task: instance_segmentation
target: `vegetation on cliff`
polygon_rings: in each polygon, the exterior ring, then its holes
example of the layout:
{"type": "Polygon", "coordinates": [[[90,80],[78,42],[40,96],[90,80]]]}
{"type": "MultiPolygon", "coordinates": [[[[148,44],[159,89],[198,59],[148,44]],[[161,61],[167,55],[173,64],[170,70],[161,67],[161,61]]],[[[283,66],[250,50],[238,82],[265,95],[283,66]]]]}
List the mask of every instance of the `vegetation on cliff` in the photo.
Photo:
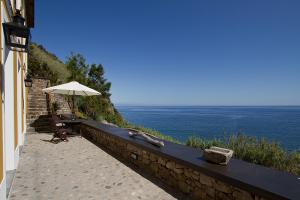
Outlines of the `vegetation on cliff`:
{"type": "Polygon", "coordinates": [[[76,104],[78,107],[78,115],[85,118],[90,118],[96,120],[106,120],[109,122],[117,124],[123,124],[124,120],[112,103],[110,99],[111,94],[110,93],[111,83],[104,78],[104,67],[100,64],[87,64],[83,56],[79,54],[71,54],[65,63],[58,59],[54,54],[49,52],[41,45],[39,45],[34,43],[30,45],[29,58],[29,67],[28,72],[31,77],[45,78],[49,79],[52,85],[64,83],[71,81],[77,81],[100,92],[103,95],[92,97],[76,97],[76,104]]]}
{"type": "Polygon", "coordinates": [[[286,150],[278,143],[273,141],[269,141],[264,138],[257,138],[252,136],[248,136],[244,134],[231,135],[231,136],[220,139],[212,139],[210,140],[197,137],[191,137],[187,140],[186,145],[197,148],[203,149],[207,148],[211,146],[217,146],[227,148],[234,150],[234,157],[245,161],[261,165],[288,172],[296,175],[300,175],[300,152],[291,152],[286,150]]]}
{"type": "Polygon", "coordinates": [[[70,74],[67,81],[77,81],[82,84],[94,89],[100,92],[102,96],[82,97],[76,97],[76,104],[80,112],[93,119],[98,121],[105,120],[112,123],[117,124],[121,124],[125,122],[122,117],[112,103],[110,99],[111,94],[110,93],[111,83],[107,81],[104,77],[104,67],[100,64],[87,64],[84,57],[79,54],[72,54],[68,58],[66,62],[67,69],[69,70],[70,74]]]}
{"type": "Polygon", "coordinates": [[[31,76],[36,77],[46,78],[50,80],[52,84],[61,83],[63,83],[67,81],[67,77],[69,76],[69,72],[66,67],[64,63],[58,59],[55,55],[49,52],[41,45],[35,44],[37,43],[32,43],[30,46],[29,54],[28,67],[29,65],[28,72],[31,76]]]}

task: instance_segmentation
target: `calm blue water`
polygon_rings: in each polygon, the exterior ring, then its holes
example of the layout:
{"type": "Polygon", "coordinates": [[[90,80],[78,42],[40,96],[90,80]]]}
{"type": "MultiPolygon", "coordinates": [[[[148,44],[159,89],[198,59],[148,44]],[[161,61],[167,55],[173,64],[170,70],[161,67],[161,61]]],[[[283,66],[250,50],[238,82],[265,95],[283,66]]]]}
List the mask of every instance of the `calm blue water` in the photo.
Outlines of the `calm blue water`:
{"type": "Polygon", "coordinates": [[[265,137],[269,139],[278,141],[286,148],[290,150],[300,150],[300,106],[294,107],[226,107],[184,106],[169,107],[157,106],[117,106],[118,109],[127,120],[132,123],[155,129],[163,133],[171,136],[179,140],[184,141],[190,136],[194,135],[206,138],[223,137],[225,131],[227,134],[241,132],[251,136],[265,137]]]}

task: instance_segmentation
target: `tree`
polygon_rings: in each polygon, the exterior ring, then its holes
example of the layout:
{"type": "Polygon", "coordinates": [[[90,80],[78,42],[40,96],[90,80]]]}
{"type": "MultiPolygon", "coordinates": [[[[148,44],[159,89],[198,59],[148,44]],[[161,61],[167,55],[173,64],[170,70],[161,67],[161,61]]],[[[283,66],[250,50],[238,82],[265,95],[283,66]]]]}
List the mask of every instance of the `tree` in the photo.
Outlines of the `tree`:
{"type": "Polygon", "coordinates": [[[104,76],[104,67],[100,64],[93,64],[91,65],[87,64],[85,58],[81,55],[72,53],[70,57],[68,57],[66,64],[68,69],[70,72],[70,76],[67,81],[77,81],[90,87],[96,90],[102,94],[100,96],[84,97],[80,97],[76,98],[76,105],[78,106],[78,110],[83,113],[87,116],[94,119],[105,119],[110,122],[118,124],[125,123],[122,117],[120,114],[115,108],[110,99],[111,94],[110,93],[111,83],[107,81],[104,76]]]}
{"type": "Polygon", "coordinates": [[[111,87],[111,83],[107,81],[104,77],[104,69],[102,65],[101,64],[97,65],[96,64],[92,64],[91,66],[88,74],[89,78],[89,85],[94,89],[98,91],[102,94],[103,97],[108,98],[112,95],[109,92],[111,87]]]}
{"type": "Polygon", "coordinates": [[[85,59],[82,55],[78,54],[71,53],[71,56],[67,58],[67,60],[66,65],[68,70],[69,70],[71,75],[69,76],[68,81],[77,81],[83,84],[86,84],[86,78],[89,67],[89,65],[85,63],[85,59]]]}

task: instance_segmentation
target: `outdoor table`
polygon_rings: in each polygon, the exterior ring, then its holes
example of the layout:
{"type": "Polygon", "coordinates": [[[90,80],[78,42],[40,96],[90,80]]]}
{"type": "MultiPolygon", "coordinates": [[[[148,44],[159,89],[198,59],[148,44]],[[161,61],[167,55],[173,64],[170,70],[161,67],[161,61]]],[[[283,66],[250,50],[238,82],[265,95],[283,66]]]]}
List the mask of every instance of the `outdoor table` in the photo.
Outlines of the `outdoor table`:
{"type": "MultiPolygon", "coordinates": [[[[59,123],[63,123],[67,125],[70,125],[70,126],[72,130],[73,133],[73,126],[72,125],[76,125],[82,123],[83,120],[77,119],[72,120],[74,119],[65,119],[63,120],[59,120],[59,123]]],[[[80,128],[79,131],[80,135],[82,138],[81,130],[80,128]]]]}

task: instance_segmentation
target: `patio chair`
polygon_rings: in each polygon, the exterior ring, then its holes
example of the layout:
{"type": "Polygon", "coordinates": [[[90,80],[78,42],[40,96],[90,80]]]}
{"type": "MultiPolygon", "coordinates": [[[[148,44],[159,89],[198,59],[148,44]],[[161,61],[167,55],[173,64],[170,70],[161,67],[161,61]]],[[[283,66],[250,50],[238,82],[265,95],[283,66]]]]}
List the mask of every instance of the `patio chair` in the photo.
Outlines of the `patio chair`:
{"type": "Polygon", "coordinates": [[[72,129],[68,128],[62,123],[60,122],[60,118],[56,115],[52,115],[51,122],[52,129],[54,133],[53,134],[53,138],[49,141],[53,142],[55,138],[58,138],[62,140],[67,142],[68,140],[67,136],[68,132],[70,134],[72,133],[72,129]]]}

